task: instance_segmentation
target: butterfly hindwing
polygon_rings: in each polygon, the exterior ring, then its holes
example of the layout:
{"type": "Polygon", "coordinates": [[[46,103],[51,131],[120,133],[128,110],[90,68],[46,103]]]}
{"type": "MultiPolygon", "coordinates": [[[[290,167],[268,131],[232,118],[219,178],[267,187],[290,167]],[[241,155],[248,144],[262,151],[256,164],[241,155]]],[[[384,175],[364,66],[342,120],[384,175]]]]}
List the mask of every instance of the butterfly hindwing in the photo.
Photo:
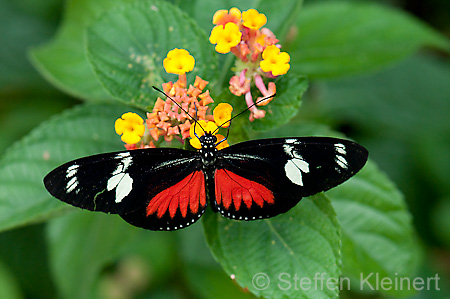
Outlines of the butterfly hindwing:
{"type": "Polygon", "coordinates": [[[137,211],[121,215],[122,218],[133,225],[147,229],[156,230],[174,230],[184,228],[196,222],[203,214],[207,205],[205,176],[202,170],[195,170],[189,174],[180,181],[160,191],[155,195],[151,199],[146,205],[144,213],[137,211]]]}
{"type": "Polygon", "coordinates": [[[204,175],[201,169],[201,160],[196,152],[167,148],[147,149],[109,153],[91,156],[69,162],[55,169],[45,177],[44,182],[47,189],[53,196],[74,206],[94,211],[118,214],[127,221],[136,226],[154,230],[171,230],[189,225],[198,220],[203,213],[207,203],[205,196],[204,175]]]}
{"type": "Polygon", "coordinates": [[[215,189],[216,201],[212,208],[219,211],[226,217],[236,219],[251,220],[272,217],[288,210],[297,204],[299,200],[303,197],[327,190],[344,182],[361,169],[367,160],[368,153],[363,147],[351,141],[333,138],[319,137],[305,137],[301,138],[282,138],[255,140],[240,143],[224,149],[218,152],[215,173],[215,189]]]}

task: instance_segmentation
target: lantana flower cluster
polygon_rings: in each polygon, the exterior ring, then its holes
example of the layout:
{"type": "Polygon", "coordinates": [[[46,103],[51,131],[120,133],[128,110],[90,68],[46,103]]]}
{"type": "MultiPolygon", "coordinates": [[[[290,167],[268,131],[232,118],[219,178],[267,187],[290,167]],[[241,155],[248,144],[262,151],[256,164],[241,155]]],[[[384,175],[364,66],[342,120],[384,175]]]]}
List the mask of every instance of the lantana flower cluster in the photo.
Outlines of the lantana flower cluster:
{"type": "MultiPolygon", "coordinates": [[[[237,96],[245,95],[245,100],[251,112],[249,121],[266,116],[266,111],[259,109],[255,106],[251,92],[251,85],[255,85],[262,95],[257,98],[257,101],[276,93],[276,86],[274,82],[270,81],[267,86],[264,84],[263,77],[273,79],[278,76],[286,74],[290,67],[289,63],[290,57],[288,53],[280,51],[279,41],[270,29],[263,27],[267,21],[266,16],[253,9],[242,12],[236,8],[232,8],[229,10],[218,10],[213,17],[213,24],[216,25],[212,30],[208,41],[215,45],[216,51],[223,54],[231,52],[237,57],[236,63],[234,68],[235,74],[229,81],[229,88],[232,93],[237,96]]],[[[266,100],[258,103],[259,106],[267,105],[273,98],[270,98],[266,100]]]]}
{"type": "MultiPolygon", "coordinates": [[[[164,140],[168,142],[177,139],[183,144],[186,138],[190,137],[190,144],[195,148],[201,148],[199,138],[207,132],[217,132],[219,126],[225,128],[229,126],[227,120],[231,119],[232,106],[224,103],[218,105],[211,114],[208,105],[214,102],[208,90],[205,89],[209,82],[204,80],[197,76],[194,83],[187,86],[186,72],[193,71],[195,60],[186,49],[172,49],[162,63],[167,73],[178,74],[178,81],[162,83],[163,92],[170,97],[164,99],[158,97],[151,112],[147,113],[145,122],[138,114],[130,112],[123,114],[121,118],[117,119],[115,125],[116,132],[126,144],[125,146],[128,150],[140,148],[154,148],[164,140]],[[190,116],[196,117],[197,125],[193,126],[195,122],[190,116]]],[[[220,149],[229,146],[226,139],[216,148],[220,149]]],[[[226,137],[222,135],[215,134],[219,142],[226,137]]]]}
{"type": "MultiPolygon", "coordinates": [[[[226,128],[230,125],[232,106],[225,103],[218,104],[212,113],[208,105],[214,102],[207,87],[209,82],[197,76],[194,83],[188,86],[186,74],[194,69],[195,63],[194,57],[185,49],[172,49],[163,61],[163,65],[166,72],[178,75],[178,81],[163,83],[162,88],[166,98],[158,97],[151,111],[147,113],[145,120],[135,113],[130,112],[123,114],[121,118],[116,120],[115,127],[117,133],[126,144],[127,149],[158,147],[163,140],[168,141],[179,140],[182,144],[190,136],[190,145],[197,149],[201,148],[199,138],[207,132],[211,132],[216,135],[218,142],[217,149],[229,146],[224,136],[217,133],[220,128],[226,128]]],[[[275,84],[272,80],[278,76],[286,74],[290,67],[289,63],[290,59],[289,54],[280,51],[279,41],[268,28],[263,27],[267,21],[266,16],[253,9],[242,12],[235,7],[228,10],[218,10],[213,17],[213,22],[216,26],[212,30],[209,39],[215,46],[216,51],[223,54],[231,52],[237,57],[234,69],[235,75],[229,79],[229,89],[236,96],[244,95],[250,111],[250,121],[266,116],[266,111],[256,107],[251,91],[253,85],[261,93],[256,102],[259,106],[267,105],[272,99],[277,90],[275,84]],[[269,81],[266,88],[263,78],[269,81]]]]}

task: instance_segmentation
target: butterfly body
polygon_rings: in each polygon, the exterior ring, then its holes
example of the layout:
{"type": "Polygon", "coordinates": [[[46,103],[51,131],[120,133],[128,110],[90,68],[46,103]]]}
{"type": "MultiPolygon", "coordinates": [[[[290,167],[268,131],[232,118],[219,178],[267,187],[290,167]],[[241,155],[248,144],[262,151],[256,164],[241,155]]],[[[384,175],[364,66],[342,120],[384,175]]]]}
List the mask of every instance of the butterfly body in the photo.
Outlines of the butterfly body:
{"type": "Polygon", "coordinates": [[[95,155],[71,161],[55,169],[45,177],[44,182],[47,189],[53,196],[72,205],[89,210],[118,214],[125,220],[133,225],[152,230],[174,230],[187,227],[198,220],[209,205],[214,212],[219,212],[225,217],[238,220],[256,220],[272,217],[287,211],[296,205],[303,197],[327,190],[347,180],[362,168],[367,159],[368,153],[362,146],[347,140],[326,137],[278,138],[247,141],[217,151],[217,139],[213,134],[207,133],[200,137],[202,148],[197,152],[171,148],[143,149],[95,155]]]}

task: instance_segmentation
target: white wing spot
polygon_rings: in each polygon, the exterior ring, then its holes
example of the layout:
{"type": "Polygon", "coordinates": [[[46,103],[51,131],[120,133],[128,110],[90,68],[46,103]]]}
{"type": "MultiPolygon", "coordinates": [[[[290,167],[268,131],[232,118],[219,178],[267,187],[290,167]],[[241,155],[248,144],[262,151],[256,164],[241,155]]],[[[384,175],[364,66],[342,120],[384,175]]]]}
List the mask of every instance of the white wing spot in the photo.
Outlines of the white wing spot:
{"type": "MultiPolygon", "coordinates": [[[[290,145],[290,144],[286,142],[289,141],[291,140],[287,140],[283,147],[284,152],[290,157],[293,158],[303,159],[300,154],[296,151],[294,146],[290,145]]],[[[298,141],[297,143],[294,144],[298,144],[298,141]]],[[[294,140],[292,141],[297,141],[295,140],[294,140]]]]}
{"type": "Polygon", "coordinates": [[[294,149],[295,148],[291,145],[287,144],[283,144],[283,149],[284,151],[288,156],[293,157],[292,153],[294,149]]]}
{"type": "Polygon", "coordinates": [[[298,185],[303,186],[302,172],[305,173],[309,173],[309,163],[307,163],[295,148],[292,144],[299,144],[300,142],[295,139],[287,139],[283,147],[284,152],[292,159],[288,160],[285,166],[285,171],[286,175],[291,182],[298,185]]]}
{"type": "Polygon", "coordinates": [[[348,164],[346,160],[343,156],[337,155],[335,159],[336,162],[341,168],[348,169],[348,164]]]}
{"type": "Polygon", "coordinates": [[[116,194],[115,203],[119,203],[131,192],[133,180],[128,173],[122,173],[115,175],[108,180],[107,186],[107,190],[110,191],[114,189],[116,189],[116,194]]]}
{"type": "Polygon", "coordinates": [[[119,163],[116,169],[112,174],[113,175],[120,174],[118,173],[123,173],[132,163],[132,157],[129,156],[129,153],[128,156],[125,156],[121,158],[121,163],[119,163]]]}
{"type": "Polygon", "coordinates": [[[73,191],[78,185],[77,177],[75,176],[73,176],[67,183],[66,188],[66,192],[69,193],[73,191]]]}
{"type": "Polygon", "coordinates": [[[125,172],[132,163],[132,158],[129,152],[125,152],[117,154],[116,159],[120,160],[116,169],[113,171],[112,176],[107,183],[107,190],[110,191],[116,188],[115,202],[119,203],[131,192],[133,180],[129,174],[125,172]]]}
{"type": "Polygon", "coordinates": [[[78,170],[79,165],[75,164],[67,168],[66,174],[66,178],[69,178],[75,176],[78,170]]]}
{"type": "Polygon", "coordinates": [[[76,176],[77,170],[78,172],[79,165],[75,164],[70,166],[69,166],[66,171],[66,178],[68,179],[70,178],[66,185],[66,192],[69,193],[76,189],[76,188],[78,185],[78,180],[76,176]]]}
{"type": "Polygon", "coordinates": [[[295,158],[294,158],[290,160],[289,159],[285,166],[285,171],[286,175],[290,181],[297,185],[303,186],[302,173],[309,173],[309,164],[305,161],[301,159],[295,158]]]}
{"type": "Polygon", "coordinates": [[[342,155],[346,155],[346,150],[345,145],[341,143],[338,143],[333,146],[335,146],[335,150],[340,154],[342,155]]]}
{"type": "Polygon", "coordinates": [[[129,166],[130,165],[132,164],[132,158],[130,157],[126,157],[128,158],[124,158],[122,161],[124,166],[123,165],[124,169],[125,171],[129,166]]]}
{"type": "Polygon", "coordinates": [[[285,142],[287,144],[299,144],[299,141],[295,139],[286,139],[285,142]]]}

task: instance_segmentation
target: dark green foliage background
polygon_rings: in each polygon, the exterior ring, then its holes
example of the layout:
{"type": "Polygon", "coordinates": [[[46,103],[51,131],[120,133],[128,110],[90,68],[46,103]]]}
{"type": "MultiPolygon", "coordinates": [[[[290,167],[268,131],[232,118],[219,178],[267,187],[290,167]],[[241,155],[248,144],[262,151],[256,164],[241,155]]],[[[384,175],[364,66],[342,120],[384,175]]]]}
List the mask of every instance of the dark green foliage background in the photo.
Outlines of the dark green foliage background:
{"type": "Polygon", "coordinates": [[[407,1],[283,1],[219,1],[78,0],[18,1],[0,0],[0,195],[0,298],[254,298],[258,296],[273,298],[370,298],[387,297],[448,298],[450,242],[450,62],[450,41],[445,35],[450,32],[449,4],[444,1],[407,1]],[[371,160],[360,174],[338,188],[305,199],[288,213],[264,221],[233,222],[208,211],[194,227],[172,233],[149,232],[129,226],[118,217],[74,209],[50,197],[41,180],[49,170],[66,161],[91,154],[123,149],[123,145],[113,129],[114,120],[127,110],[142,113],[157,97],[150,87],[176,78],[164,72],[160,63],[169,49],[186,47],[196,59],[196,71],[187,75],[191,83],[197,74],[212,82],[208,86],[216,103],[229,100],[237,111],[244,110],[245,102],[226,91],[233,57],[215,53],[207,38],[212,27],[211,19],[215,10],[233,7],[256,8],[268,16],[268,24],[291,56],[291,71],[277,79],[278,94],[264,120],[249,124],[246,116],[236,119],[230,134],[231,142],[268,137],[320,135],[352,138],[369,149],[371,160]],[[252,286],[252,276],[258,272],[265,272],[275,281],[280,271],[312,278],[316,272],[326,272],[328,277],[350,277],[353,286],[358,286],[359,273],[377,272],[386,277],[400,276],[427,277],[439,273],[441,290],[414,292],[393,290],[376,292],[354,288],[348,292],[281,290],[274,283],[263,291],[252,286]]]}

